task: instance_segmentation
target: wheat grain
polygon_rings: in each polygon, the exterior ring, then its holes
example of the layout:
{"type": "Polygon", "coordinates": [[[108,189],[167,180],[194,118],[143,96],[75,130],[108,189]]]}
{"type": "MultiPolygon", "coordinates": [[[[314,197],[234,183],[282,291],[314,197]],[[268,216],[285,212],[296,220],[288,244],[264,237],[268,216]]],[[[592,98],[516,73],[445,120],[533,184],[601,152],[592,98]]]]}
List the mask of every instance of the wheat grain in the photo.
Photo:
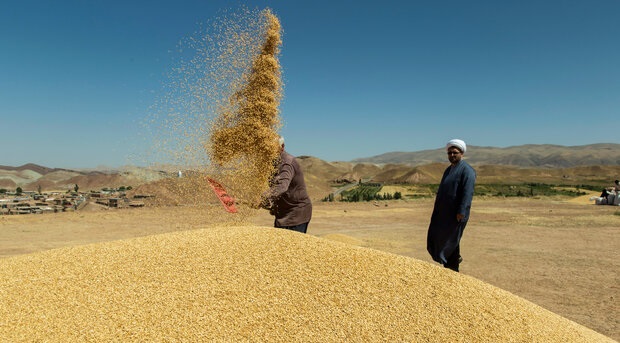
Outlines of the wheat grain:
{"type": "Polygon", "coordinates": [[[492,342],[612,342],[612,340],[516,296],[470,277],[413,259],[283,230],[250,226],[219,226],[105,243],[58,249],[0,260],[0,340],[9,342],[56,342],[148,341],[321,342],[331,341],[492,342]]]}

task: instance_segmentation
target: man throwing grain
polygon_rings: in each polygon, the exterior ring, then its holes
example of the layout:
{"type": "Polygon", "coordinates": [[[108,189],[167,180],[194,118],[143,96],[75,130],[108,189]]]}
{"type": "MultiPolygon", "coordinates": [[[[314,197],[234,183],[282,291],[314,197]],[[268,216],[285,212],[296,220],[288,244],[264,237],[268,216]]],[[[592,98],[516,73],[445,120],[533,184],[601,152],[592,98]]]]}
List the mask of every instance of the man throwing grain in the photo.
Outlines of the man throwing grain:
{"type": "Polygon", "coordinates": [[[269,193],[265,195],[265,199],[262,206],[269,209],[271,214],[275,216],[274,227],[281,228],[297,231],[305,234],[312,214],[312,204],[307,192],[303,173],[295,157],[284,150],[284,138],[279,137],[280,154],[277,170],[270,182],[271,186],[269,193]]]}
{"type": "Polygon", "coordinates": [[[460,263],[462,259],[460,253],[460,241],[469,217],[474,190],[476,175],[475,170],[461,158],[466,151],[466,143],[458,138],[448,141],[446,147],[448,158],[451,164],[445,171],[438,189],[435,201],[427,236],[427,249],[434,261],[441,263],[445,267],[458,272],[460,263]]]}

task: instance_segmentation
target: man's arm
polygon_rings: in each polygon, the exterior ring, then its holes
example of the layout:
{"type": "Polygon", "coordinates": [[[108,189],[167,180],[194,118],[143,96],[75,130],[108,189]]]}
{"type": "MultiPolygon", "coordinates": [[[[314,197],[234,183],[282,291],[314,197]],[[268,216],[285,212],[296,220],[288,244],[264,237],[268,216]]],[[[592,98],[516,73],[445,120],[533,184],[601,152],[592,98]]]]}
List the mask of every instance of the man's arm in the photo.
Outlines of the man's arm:
{"type": "Polygon", "coordinates": [[[474,191],[475,182],[476,176],[474,171],[470,169],[466,169],[463,178],[463,195],[458,210],[457,217],[457,221],[466,220],[465,215],[471,207],[474,191]]]}
{"type": "Polygon", "coordinates": [[[270,193],[270,199],[276,199],[280,197],[285,193],[286,193],[292,181],[294,174],[294,167],[290,164],[283,164],[280,169],[278,173],[275,177],[270,193]]]}

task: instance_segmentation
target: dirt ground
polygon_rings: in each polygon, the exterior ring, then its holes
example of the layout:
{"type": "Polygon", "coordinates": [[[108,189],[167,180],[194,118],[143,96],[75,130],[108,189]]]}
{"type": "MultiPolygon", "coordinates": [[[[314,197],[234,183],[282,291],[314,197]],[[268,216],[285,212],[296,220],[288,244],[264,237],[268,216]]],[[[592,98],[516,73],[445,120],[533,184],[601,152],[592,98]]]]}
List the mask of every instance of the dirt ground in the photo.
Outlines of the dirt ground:
{"type": "MultiPolygon", "coordinates": [[[[577,199],[545,198],[526,199],[516,198],[475,198],[470,221],[465,231],[461,249],[464,260],[461,272],[513,293],[567,318],[620,341],[620,314],[620,263],[616,254],[620,246],[620,206],[594,206],[588,195],[577,199]]],[[[225,221],[248,223],[271,227],[273,220],[266,211],[245,210],[243,215],[226,213],[216,205],[205,208],[175,207],[125,209],[104,209],[89,205],[84,210],[72,213],[12,216],[0,216],[0,258],[66,246],[92,243],[174,231],[202,228],[225,221]]],[[[316,203],[308,234],[406,256],[433,263],[426,251],[426,232],[432,208],[433,199],[422,199],[410,201],[351,203],[316,203]]]]}

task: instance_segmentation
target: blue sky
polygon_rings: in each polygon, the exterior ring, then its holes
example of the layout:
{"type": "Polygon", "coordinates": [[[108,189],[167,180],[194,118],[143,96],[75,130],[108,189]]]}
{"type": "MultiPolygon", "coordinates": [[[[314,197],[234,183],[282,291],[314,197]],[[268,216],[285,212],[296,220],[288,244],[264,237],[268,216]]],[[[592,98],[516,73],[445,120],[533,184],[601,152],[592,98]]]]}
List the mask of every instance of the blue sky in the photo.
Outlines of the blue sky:
{"type": "Polygon", "coordinates": [[[462,138],[470,145],[503,147],[526,144],[582,145],[596,143],[620,143],[619,125],[620,108],[620,0],[562,1],[521,0],[517,1],[476,0],[414,1],[183,1],[4,1],[0,7],[0,136],[4,149],[0,156],[0,165],[18,166],[30,162],[57,168],[93,168],[99,166],[120,166],[133,162],[127,156],[143,149],[141,122],[159,94],[179,41],[226,9],[268,7],[279,17],[284,31],[280,60],[285,84],[281,113],[287,148],[293,155],[310,155],[329,161],[344,161],[395,151],[414,151],[438,148],[451,138],[462,138]]]}

